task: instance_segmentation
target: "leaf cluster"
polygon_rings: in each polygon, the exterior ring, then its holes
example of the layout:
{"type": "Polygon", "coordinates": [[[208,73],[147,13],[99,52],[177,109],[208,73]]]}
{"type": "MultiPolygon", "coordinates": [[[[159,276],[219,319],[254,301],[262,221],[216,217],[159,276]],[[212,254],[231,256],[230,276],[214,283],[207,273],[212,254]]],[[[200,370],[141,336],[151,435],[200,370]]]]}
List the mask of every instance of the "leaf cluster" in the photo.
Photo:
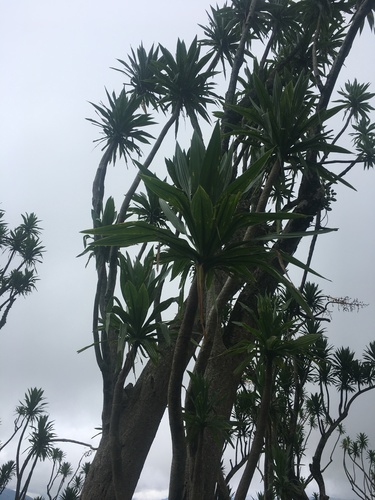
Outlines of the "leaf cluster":
{"type": "Polygon", "coordinates": [[[155,362],[158,358],[157,345],[161,342],[169,342],[169,334],[167,324],[162,321],[162,313],[167,310],[176,299],[172,297],[165,300],[160,300],[161,289],[167,274],[167,268],[163,267],[160,273],[156,274],[154,269],[155,259],[152,248],[142,261],[138,257],[133,262],[128,254],[124,255],[119,254],[121,300],[115,297],[112,307],[107,315],[106,324],[106,329],[113,328],[117,333],[118,338],[117,342],[118,362],[121,367],[126,345],[133,346],[136,350],[140,350],[141,354],[149,356],[155,362]]]}
{"type": "Polygon", "coordinates": [[[141,104],[141,97],[131,95],[129,98],[124,88],[117,96],[113,90],[112,95],[106,90],[109,105],[91,103],[94,108],[99,120],[87,118],[92,124],[100,128],[104,137],[95,140],[94,142],[103,143],[102,150],[107,149],[111,152],[111,161],[115,164],[118,155],[126,160],[134,153],[139,157],[141,154],[141,149],[138,143],[147,144],[152,137],[152,135],[142,129],[155,123],[148,114],[137,112],[141,104]]]}
{"type": "Polygon", "coordinates": [[[35,289],[37,279],[36,264],[41,263],[44,250],[40,239],[41,229],[39,225],[40,222],[34,213],[22,215],[22,223],[13,230],[9,229],[7,224],[4,220],[5,211],[0,210],[0,248],[2,252],[3,261],[0,267],[0,329],[4,326],[11,308],[17,297],[26,295],[30,293],[35,289]]]}

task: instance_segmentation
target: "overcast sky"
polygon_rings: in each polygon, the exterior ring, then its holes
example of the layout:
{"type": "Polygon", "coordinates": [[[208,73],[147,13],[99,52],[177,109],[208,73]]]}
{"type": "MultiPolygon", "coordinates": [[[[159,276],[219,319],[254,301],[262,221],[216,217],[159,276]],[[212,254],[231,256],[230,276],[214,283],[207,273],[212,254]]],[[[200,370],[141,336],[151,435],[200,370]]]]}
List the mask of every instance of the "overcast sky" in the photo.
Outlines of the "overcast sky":
{"type": "MultiPolygon", "coordinates": [[[[34,211],[42,221],[43,242],[47,250],[39,274],[38,291],[13,307],[6,326],[0,333],[0,438],[3,442],[11,431],[15,406],[29,387],[42,387],[48,400],[50,413],[59,436],[89,441],[100,424],[101,400],[101,380],[92,349],[78,355],[76,351],[91,342],[91,312],[95,283],[94,266],[85,267],[85,258],[75,258],[82,249],[82,238],[78,231],[91,226],[91,185],[101,153],[93,144],[98,132],[85,118],[95,116],[88,101],[99,103],[105,97],[104,88],[120,90],[123,81],[120,74],[110,69],[118,58],[125,60],[132,46],[135,50],[142,41],[147,49],[159,41],[173,52],[178,36],[190,43],[196,33],[200,34],[198,23],[205,24],[209,0],[120,1],[76,0],[19,0],[2,3],[0,19],[0,203],[11,226],[19,224],[21,213],[34,211]]],[[[339,232],[323,236],[313,262],[313,267],[332,281],[324,283],[326,293],[335,296],[349,296],[370,304],[365,310],[352,314],[335,312],[328,332],[331,343],[349,345],[360,353],[368,341],[374,339],[373,321],[375,310],[375,271],[373,263],[374,234],[373,230],[374,172],[358,169],[347,179],[357,187],[357,192],[338,188],[338,201],[329,217],[329,226],[341,228],[339,232]]],[[[141,500],[162,498],[168,488],[169,444],[167,424],[163,423],[156,449],[152,450],[139,485],[137,498],[141,500]]],[[[375,66],[366,57],[373,59],[374,39],[368,32],[361,37],[348,63],[342,82],[355,77],[361,82],[374,82],[371,90],[375,92],[375,66]]],[[[355,406],[347,428],[372,434],[372,446],[375,447],[373,424],[375,392],[355,406]]],[[[110,166],[110,175],[121,180],[121,190],[125,193],[136,171],[119,164],[115,173],[110,166]]],[[[332,467],[332,495],[353,498],[344,479],[337,480],[339,471],[332,467]]],[[[35,492],[46,483],[46,470],[41,467],[32,488],[35,492]]],[[[68,446],[62,446],[73,462],[81,453],[68,446]]],[[[0,464],[13,457],[5,451],[0,457],[0,464]]],[[[169,143],[171,152],[174,148],[172,137],[169,143]]]]}

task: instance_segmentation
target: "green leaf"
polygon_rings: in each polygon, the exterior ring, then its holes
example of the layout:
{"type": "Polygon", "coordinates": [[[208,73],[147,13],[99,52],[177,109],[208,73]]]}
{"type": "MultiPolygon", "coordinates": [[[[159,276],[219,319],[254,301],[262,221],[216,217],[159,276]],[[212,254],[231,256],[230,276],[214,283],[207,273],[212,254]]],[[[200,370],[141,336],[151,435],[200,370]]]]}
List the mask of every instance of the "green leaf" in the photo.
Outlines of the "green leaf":
{"type": "Polygon", "coordinates": [[[274,150],[269,150],[256,161],[240,176],[227,187],[223,192],[222,197],[226,197],[230,194],[238,193],[241,192],[242,194],[249,190],[259,179],[260,175],[264,172],[264,168],[274,150]]]}
{"type": "Polygon", "coordinates": [[[169,221],[175,228],[178,232],[179,232],[186,235],[186,229],[183,223],[176,215],[166,202],[162,199],[159,199],[160,206],[166,217],[169,221]]]}
{"type": "Polygon", "coordinates": [[[145,324],[145,326],[147,326],[157,319],[160,314],[169,308],[172,303],[176,302],[177,298],[173,297],[166,300],[155,306],[152,312],[148,318],[145,324]]]}
{"type": "Polygon", "coordinates": [[[160,181],[159,179],[141,175],[141,177],[148,188],[156,194],[159,198],[164,200],[169,203],[172,207],[184,217],[186,224],[190,227],[192,226],[193,222],[191,218],[190,211],[189,199],[185,193],[181,190],[175,187],[170,185],[166,182],[160,181]]]}
{"type": "Polygon", "coordinates": [[[264,235],[254,237],[254,241],[268,241],[275,240],[290,239],[318,235],[329,233],[338,230],[337,228],[322,228],[322,229],[311,231],[294,232],[288,233],[271,233],[264,235]]]}
{"type": "Polygon", "coordinates": [[[116,363],[118,371],[122,366],[123,360],[127,337],[128,335],[128,326],[129,325],[121,323],[119,327],[117,345],[117,359],[116,363]]]}
{"type": "Polygon", "coordinates": [[[134,329],[140,331],[146,319],[150,305],[148,293],[146,288],[144,284],[137,290],[132,282],[127,282],[124,287],[125,293],[125,298],[126,302],[129,312],[130,322],[134,329]]]}
{"type": "MultiPolygon", "coordinates": [[[[171,160],[166,164],[170,167],[168,169],[173,181],[174,177],[177,181],[176,185],[177,184],[185,193],[189,198],[191,197],[192,187],[192,173],[190,170],[186,155],[181,149],[177,142],[175,155],[172,162],[171,160]]],[[[194,135],[193,138],[194,141],[194,135]]]]}
{"type": "Polygon", "coordinates": [[[196,248],[201,257],[210,252],[213,226],[214,212],[213,205],[208,195],[201,185],[199,185],[191,201],[191,212],[193,224],[189,229],[196,248]]]}
{"type": "Polygon", "coordinates": [[[294,339],[288,341],[288,344],[294,349],[298,351],[304,350],[305,349],[316,343],[322,336],[319,334],[307,334],[294,339]]]}

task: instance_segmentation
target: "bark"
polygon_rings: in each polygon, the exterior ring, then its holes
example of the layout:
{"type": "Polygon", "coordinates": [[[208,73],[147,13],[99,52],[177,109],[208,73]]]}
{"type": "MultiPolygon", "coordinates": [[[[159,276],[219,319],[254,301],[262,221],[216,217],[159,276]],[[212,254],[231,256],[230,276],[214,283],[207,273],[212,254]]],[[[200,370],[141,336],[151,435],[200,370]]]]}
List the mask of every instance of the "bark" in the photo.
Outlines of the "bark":
{"type": "Polygon", "coordinates": [[[93,182],[92,195],[92,199],[93,217],[95,226],[96,228],[96,220],[99,218],[103,208],[103,203],[105,187],[105,180],[106,176],[107,168],[111,160],[116,147],[115,143],[111,143],[105,151],[101,159],[93,182]]]}
{"type": "MultiPolygon", "coordinates": [[[[194,455],[193,450],[188,451],[185,464],[185,449],[181,416],[181,403],[178,398],[177,384],[169,382],[173,358],[173,347],[165,351],[158,365],[148,363],[133,389],[124,390],[120,421],[121,456],[123,473],[126,477],[126,486],[121,495],[122,500],[131,500],[150,447],[153,441],[167,403],[168,385],[170,392],[170,400],[177,411],[170,409],[174,438],[174,463],[171,476],[171,500],[181,500],[184,496],[178,496],[185,478],[190,478],[185,498],[189,500],[213,499],[221,462],[224,437],[215,438],[208,432],[204,432],[198,455],[194,455]],[[182,449],[181,459],[176,459],[182,449]]],[[[219,400],[216,409],[218,415],[229,419],[241,374],[236,369],[242,360],[240,356],[228,355],[228,350],[247,335],[238,327],[231,324],[221,336],[220,322],[216,322],[206,348],[198,360],[200,370],[208,380],[212,395],[219,400]]],[[[110,363],[103,363],[100,357],[98,364],[102,370],[104,383],[103,437],[89,473],[81,499],[86,500],[110,500],[115,499],[111,466],[109,458],[111,454],[108,430],[105,426],[110,417],[114,382],[112,378],[112,367],[110,363]]],[[[296,211],[308,215],[305,219],[290,221],[284,231],[306,231],[315,216],[324,205],[324,193],[317,173],[311,168],[304,174],[296,202],[296,211]]],[[[374,0],[364,0],[355,15],[347,36],[325,83],[318,109],[327,107],[339,73],[349,52],[355,36],[364,18],[374,6],[374,0]]],[[[261,271],[256,271],[254,283],[248,284],[241,294],[239,301],[252,304],[257,293],[272,292],[276,285],[275,279],[261,271]]],[[[242,64],[245,42],[244,37],[238,53],[233,76],[226,100],[232,104],[239,70],[242,64]]],[[[301,238],[279,241],[274,247],[293,255],[299,244],[301,238]]],[[[120,211],[119,222],[123,219],[132,195],[140,182],[137,175],[120,211]]],[[[175,382],[185,370],[189,356],[182,357],[182,366],[175,365],[175,382]]],[[[244,321],[244,313],[238,305],[233,312],[231,320],[244,321]]],[[[257,2],[253,0],[246,24],[247,30],[257,2]]],[[[231,113],[228,108],[224,116],[227,120],[231,113]]],[[[259,433],[257,440],[257,448],[262,437],[259,433]]],[[[280,271],[280,264],[275,260],[274,264],[280,271]]],[[[319,481],[320,466],[315,478],[319,481]]],[[[248,471],[254,467],[249,461],[248,471]]],[[[100,293],[103,298],[102,287],[100,293]]]]}
{"type": "MultiPolygon", "coordinates": [[[[202,444],[200,450],[199,455],[194,454],[194,449],[189,448],[187,464],[188,489],[186,497],[187,500],[206,499],[213,499],[216,485],[221,465],[222,452],[225,435],[212,434],[209,430],[203,433],[202,444]]],[[[210,358],[205,372],[205,376],[209,381],[210,394],[213,401],[219,401],[216,409],[216,413],[224,418],[229,420],[232,407],[239,381],[239,375],[235,373],[236,365],[238,367],[239,357],[227,355],[227,349],[223,342],[222,335],[217,335],[214,339],[210,358]]]]}
{"type": "MultiPolygon", "coordinates": [[[[154,439],[167,404],[167,391],[173,356],[173,346],[164,350],[158,364],[148,363],[134,387],[129,386],[123,390],[123,402],[119,425],[120,429],[121,456],[125,484],[122,493],[122,500],[131,500],[148,453],[154,439]]],[[[113,500],[115,496],[113,484],[111,461],[111,445],[108,431],[103,436],[88,474],[80,500],[113,500]]]]}
{"type": "Polygon", "coordinates": [[[169,500],[181,500],[184,494],[185,480],[186,450],[186,443],[182,411],[181,396],[181,392],[183,377],[188,360],[189,346],[191,339],[198,306],[198,288],[197,279],[194,279],[188,296],[186,308],[176,344],[168,390],[168,411],[172,442],[172,460],[169,493],[169,500]]]}
{"type": "MultiPolygon", "coordinates": [[[[155,437],[167,405],[168,388],[174,354],[175,344],[161,348],[158,364],[149,361],[134,386],[128,385],[123,392],[123,400],[119,425],[119,431],[121,446],[121,458],[124,480],[123,495],[120,500],[131,500],[133,496],[147,456],[155,437]]],[[[111,449],[109,431],[103,432],[103,436],[89,471],[80,500],[111,500],[115,499],[111,462],[111,449]]],[[[195,349],[195,345],[192,341],[188,347],[185,363],[188,363],[195,349]]],[[[194,325],[193,330],[199,332],[193,335],[196,342],[200,336],[198,325],[194,325]]],[[[174,330],[179,328],[176,323],[174,330]]],[[[187,365],[183,365],[184,371],[187,365]]],[[[110,413],[111,409],[105,412],[110,413]]]]}
{"type": "Polygon", "coordinates": [[[265,377],[260,409],[257,419],[256,428],[247,464],[237,489],[235,500],[245,500],[253,476],[262,451],[265,433],[268,423],[268,416],[271,403],[273,382],[273,378],[272,374],[273,368],[272,359],[266,357],[265,364],[265,377]]]}
{"type": "Polygon", "coordinates": [[[124,384],[127,376],[134,365],[136,354],[136,347],[133,345],[128,353],[124,364],[117,379],[114,389],[110,425],[109,431],[111,452],[112,470],[113,480],[116,500],[121,500],[126,493],[127,485],[127,481],[123,473],[123,468],[121,452],[120,429],[121,412],[124,401],[124,384]]]}

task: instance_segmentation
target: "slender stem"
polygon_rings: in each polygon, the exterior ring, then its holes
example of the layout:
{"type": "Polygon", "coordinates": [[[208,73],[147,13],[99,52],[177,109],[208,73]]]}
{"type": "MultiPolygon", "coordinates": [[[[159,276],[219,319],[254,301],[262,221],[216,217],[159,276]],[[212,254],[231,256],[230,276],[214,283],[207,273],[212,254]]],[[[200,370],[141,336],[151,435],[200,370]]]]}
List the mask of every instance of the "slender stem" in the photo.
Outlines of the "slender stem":
{"type": "Polygon", "coordinates": [[[105,180],[107,169],[112,157],[113,153],[116,148],[116,143],[111,143],[109,147],[105,151],[102,157],[100,162],[94,179],[92,191],[92,197],[93,217],[94,227],[97,227],[97,222],[103,208],[103,204],[105,184],[105,180]]]}
{"type": "Polygon", "coordinates": [[[242,476],[235,496],[235,500],[245,500],[251,482],[256,469],[259,458],[262,453],[264,438],[269,418],[269,411],[271,403],[273,380],[273,365],[271,357],[267,357],[265,361],[265,376],[260,408],[258,414],[255,433],[248,459],[244,472],[242,476]]]}
{"type": "Polygon", "coordinates": [[[184,315],[178,335],[175,348],[168,390],[168,408],[169,420],[172,442],[172,460],[169,491],[169,500],[179,500],[183,499],[184,489],[184,478],[187,454],[181,400],[181,391],[183,376],[189,356],[189,345],[198,307],[198,291],[197,280],[194,279],[189,292],[184,315]]]}
{"type": "Polygon", "coordinates": [[[321,18],[321,13],[318,18],[317,26],[313,37],[312,54],[313,71],[315,79],[316,85],[321,93],[323,89],[323,85],[320,77],[318,64],[317,53],[317,46],[318,38],[320,30],[321,18]]]}
{"type": "Polygon", "coordinates": [[[351,48],[358,31],[361,27],[364,20],[371,11],[374,5],[372,0],[364,0],[363,2],[357,3],[359,6],[356,11],[351,22],[349,29],[329,73],[322,91],[320,100],[317,106],[317,111],[324,109],[327,107],[336,83],[338,77],[351,48]]]}
{"type": "MultiPolygon", "coordinates": [[[[171,127],[177,119],[180,113],[180,110],[177,106],[176,108],[163,128],[160,133],[143,165],[143,169],[148,169],[155,156],[159,149],[167,133],[171,127]]],[[[141,179],[138,173],[137,174],[125,197],[123,202],[117,219],[117,223],[121,223],[125,220],[125,216],[130,204],[132,198],[135,192],[139,185],[141,179]]]]}
{"type": "MultiPolygon", "coordinates": [[[[314,252],[318,236],[318,234],[315,234],[312,239],[309,250],[308,258],[306,264],[306,268],[304,271],[300,287],[301,291],[304,287],[307,279],[308,272],[309,272],[307,268],[310,268],[312,259],[314,252]]],[[[321,215],[321,211],[319,211],[316,217],[315,231],[318,231],[320,228],[321,215]]]]}
{"type": "MultiPolygon", "coordinates": [[[[225,122],[228,121],[228,115],[230,111],[227,105],[234,104],[235,95],[238,78],[244,59],[245,49],[251,22],[254,16],[257,3],[257,0],[252,0],[249,9],[242,31],[240,42],[239,42],[236,53],[234,57],[233,62],[228,89],[225,95],[225,100],[224,111],[225,115],[223,119],[223,135],[228,132],[228,128],[225,122]]],[[[229,142],[229,137],[224,137],[222,144],[222,150],[226,152],[229,142]]]]}

